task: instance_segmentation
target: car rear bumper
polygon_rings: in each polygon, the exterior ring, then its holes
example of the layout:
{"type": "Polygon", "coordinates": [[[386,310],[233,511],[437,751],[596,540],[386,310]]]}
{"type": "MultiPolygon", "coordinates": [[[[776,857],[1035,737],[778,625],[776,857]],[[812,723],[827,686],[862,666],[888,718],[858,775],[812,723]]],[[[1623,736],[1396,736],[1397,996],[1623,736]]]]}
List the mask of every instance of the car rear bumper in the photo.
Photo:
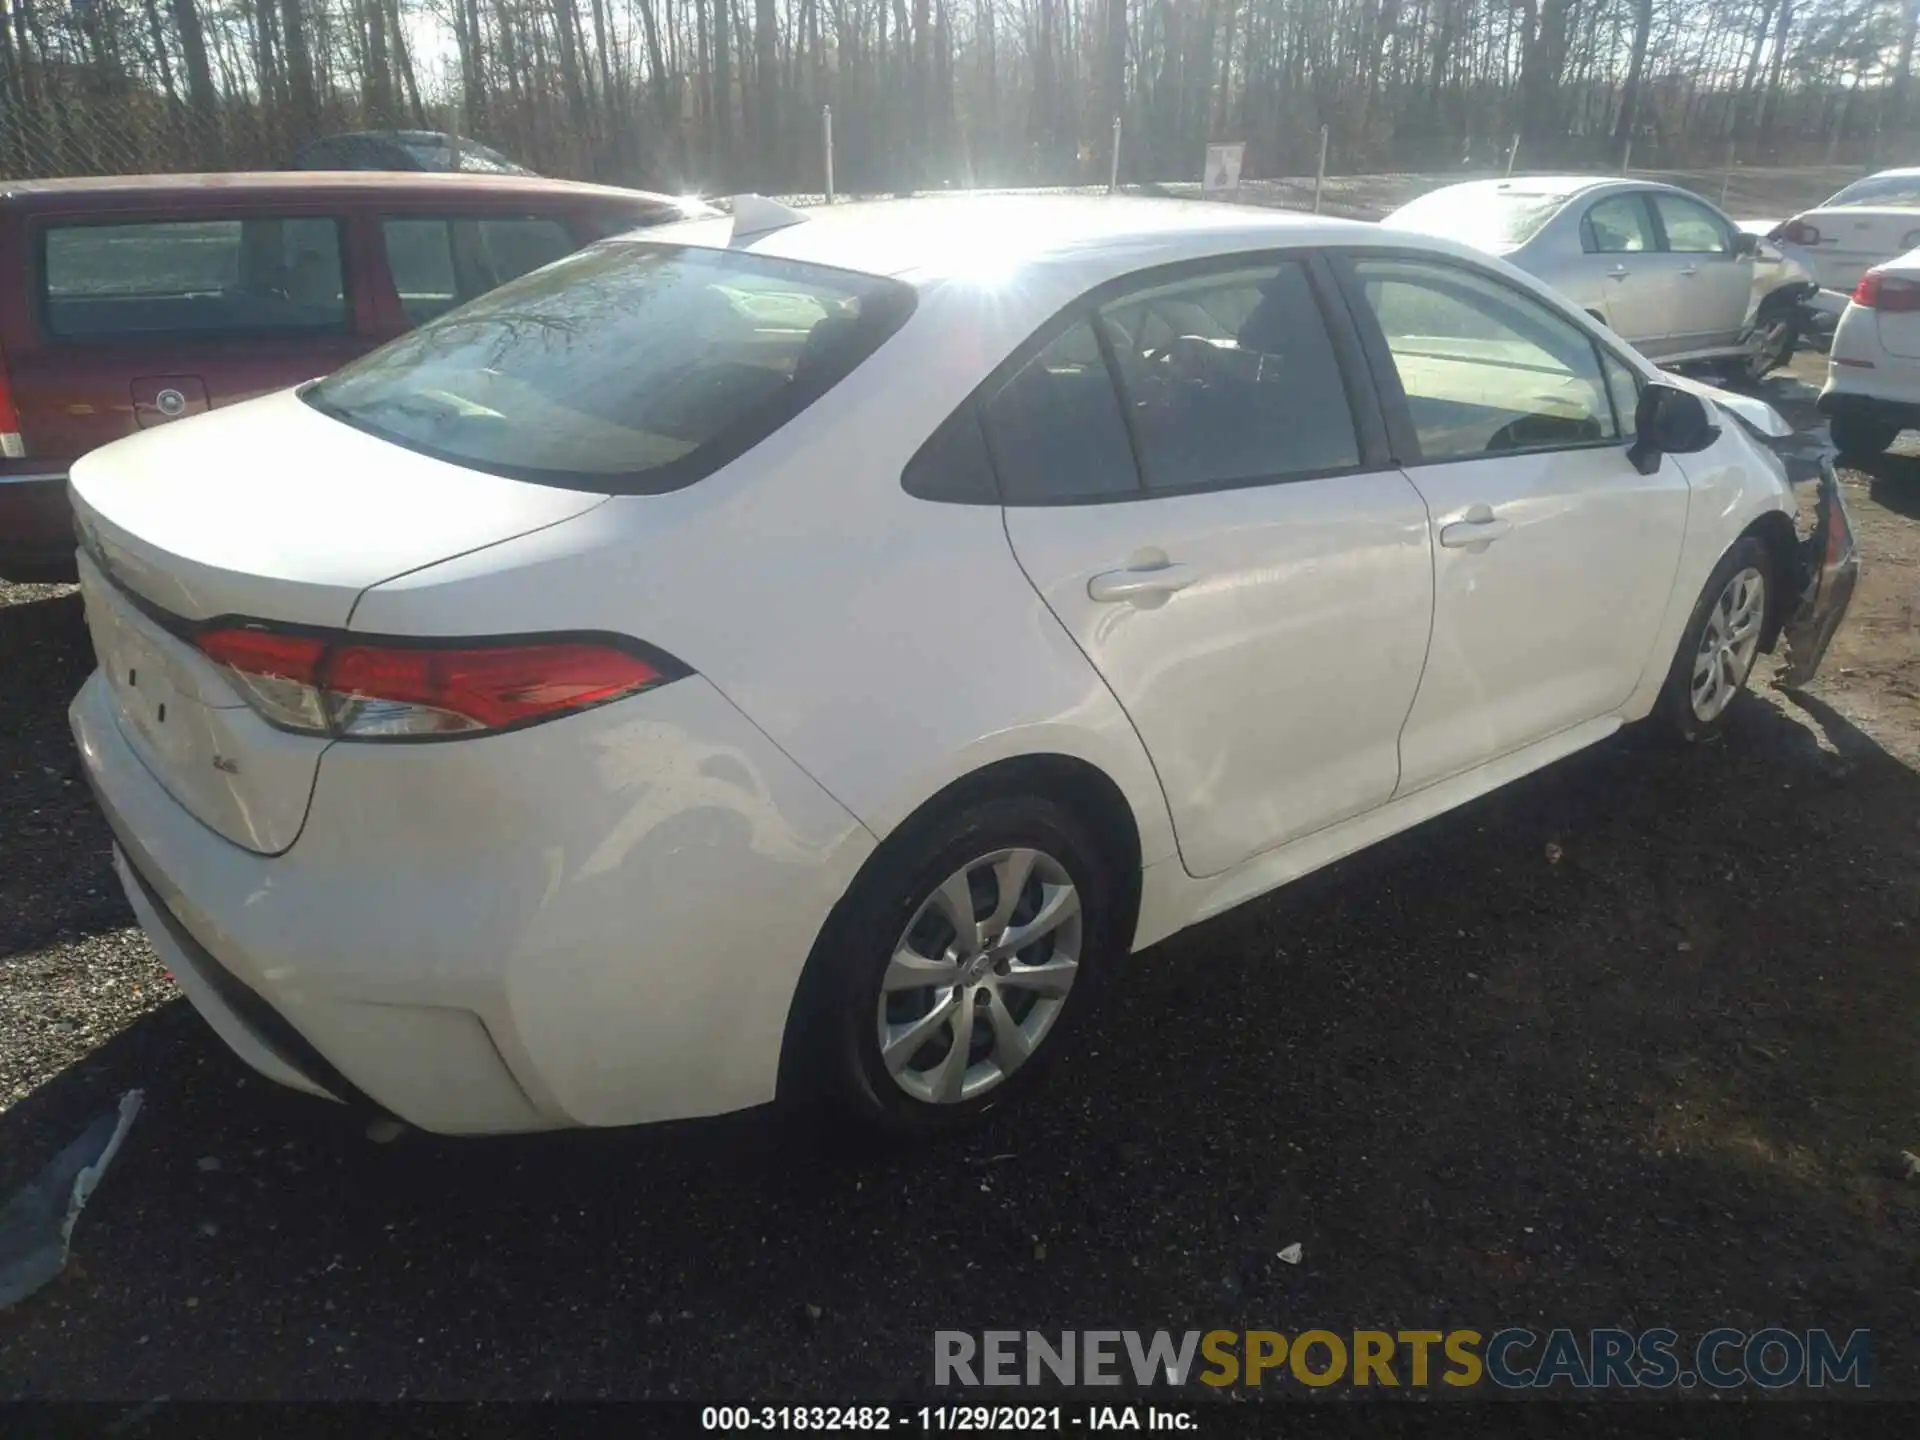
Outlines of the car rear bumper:
{"type": "Polygon", "coordinates": [[[115,837],[122,880],[144,929],[196,1008],[246,1063],[275,1081],[334,1099],[366,1101],[428,1131],[471,1134],[645,1122],[720,1113],[773,1099],[791,997],[819,927],[873,846],[869,834],[698,676],[634,699],[512,734],[431,746],[337,746],[323,762],[306,830],[285,856],[263,857],[221,839],[172,800],[118,732],[104,680],[96,673],[74,701],[70,718],[86,771],[115,837]]]}
{"type": "Polygon", "coordinates": [[[0,469],[0,576],[19,580],[72,579],[76,544],[65,471],[48,469],[45,465],[24,469],[17,465],[0,469]]]}

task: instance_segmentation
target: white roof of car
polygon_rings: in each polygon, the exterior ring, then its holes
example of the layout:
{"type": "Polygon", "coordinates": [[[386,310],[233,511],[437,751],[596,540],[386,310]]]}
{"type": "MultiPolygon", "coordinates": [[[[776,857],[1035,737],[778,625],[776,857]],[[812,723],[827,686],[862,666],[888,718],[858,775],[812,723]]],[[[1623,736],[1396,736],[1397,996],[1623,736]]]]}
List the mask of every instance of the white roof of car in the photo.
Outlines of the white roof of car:
{"type": "MultiPolygon", "coordinates": [[[[1383,237],[1375,225],[1245,205],[1107,196],[964,194],[813,207],[796,223],[743,236],[733,247],[757,254],[894,277],[920,285],[989,268],[1009,269],[1040,262],[1085,260],[1088,272],[1112,272],[1267,245],[1336,244],[1383,237]]],[[[725,217],[652,227],[633,239],[727,249],[733,237],[734,219],[725,217]]]]}

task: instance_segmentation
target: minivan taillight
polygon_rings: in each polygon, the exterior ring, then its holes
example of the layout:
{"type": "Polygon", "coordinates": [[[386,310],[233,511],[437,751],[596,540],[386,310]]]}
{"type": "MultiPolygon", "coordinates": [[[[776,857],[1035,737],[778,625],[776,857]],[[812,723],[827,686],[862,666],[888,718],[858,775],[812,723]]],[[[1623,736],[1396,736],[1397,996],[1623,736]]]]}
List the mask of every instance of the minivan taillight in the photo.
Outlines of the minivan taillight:
{"type": "Polygon", "coordinates": [[[1821,241],[1821,233],[1817,227],[1805,221],[1796,219],[1785,222],[1779,226],[1770,234],[1769,238],[1777,241],[1806,246],[1818,245],[1821,241]]]}
{"type": "Polygon", "coordinates": [[[670,657],[615,638],[516,637],[500,641],[442,641],[386,640],[279,630],[269,626],[243,623],[212,628],[193,637],[198,649],[224,668],[250,706],[276,727],[300,733],[352,740],[397,740],[470,736],[518,728],[637,694],[689,673],[670,657]]]}
{"type": "Polygon", "coordinates": [[[17,410],[13,401],[4,353],[0,351],[0,458],[17,459],[25,457],[25,449],[17,410]]]}
{"type": "Polygon", "coordinates": [[[1855,304],[1878,311],[1895,313],[1920,311],[1920,281],[1887,274],[1878,270],[1868,270],[1862,277],[1851,297],[1855,304]]]}

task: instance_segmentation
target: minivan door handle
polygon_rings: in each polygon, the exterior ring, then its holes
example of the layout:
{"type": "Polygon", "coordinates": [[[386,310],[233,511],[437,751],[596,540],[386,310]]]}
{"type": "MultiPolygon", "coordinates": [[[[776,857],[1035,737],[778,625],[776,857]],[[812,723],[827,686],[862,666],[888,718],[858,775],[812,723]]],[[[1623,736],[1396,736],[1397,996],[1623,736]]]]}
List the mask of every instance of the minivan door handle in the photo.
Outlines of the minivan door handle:
{"type": "Polygon", "coordinates": [[[1104,603],[1130,603],[1142,608],[1155,608],[1171,596],[1196,582],[1200,575],[1194,567],[1162,561],[1099,573],[1089,579],[1086,591],[1092,600],[1104,603]]]}
{"type": "Polygon", "coordinates": [[[1608,278],[1618,281],[1622,281],[1629,278],[1630,272],[1624,265],[1616,264],[1606,272],[1608,278]]]}

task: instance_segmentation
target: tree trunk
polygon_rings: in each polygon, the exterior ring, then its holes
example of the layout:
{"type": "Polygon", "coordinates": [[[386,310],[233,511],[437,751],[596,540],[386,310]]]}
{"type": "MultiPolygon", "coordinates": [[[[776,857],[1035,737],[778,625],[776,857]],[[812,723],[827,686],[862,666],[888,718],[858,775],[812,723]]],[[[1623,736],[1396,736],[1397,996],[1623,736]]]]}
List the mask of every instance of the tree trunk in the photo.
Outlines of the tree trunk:
{"type": "Polygon", "coordinates": [[[1623,156],[1634,132],[1644,79],[1644,71],[1653,18],[1653,0],[1634,0],[1634,25],[1627,76],[1623,87],[1620,111],[1615,125],[1613,141],[1616,154],[1623,156]]]}
{"type": "Polygon", "coordinates": [[[297,139],[301,144],[317,136],[320,128],[320,118],[302,0],[280,0],[282,38],[294,128],[297,139]]]}
{"type": "MultiPolygon", "coordinates": [[[[211,126],[215,123],[218,101],[212,76],[204,33],[195,0],[169,0],[187,74],[189,101],[199,132],[195,138],[203,144],[212,137],[211,126]]],[[[198,163],[209,169],[214,168],[202,151],[198,163]]]]}
{"type": "Polygon", "coordinates": [[[761,179],[764,190],[771,192],[780,187],[783,127],[780,122],[778,55],[778,25],[775,0],[755,0],[756,90],[756,120],[761,179]]]}

